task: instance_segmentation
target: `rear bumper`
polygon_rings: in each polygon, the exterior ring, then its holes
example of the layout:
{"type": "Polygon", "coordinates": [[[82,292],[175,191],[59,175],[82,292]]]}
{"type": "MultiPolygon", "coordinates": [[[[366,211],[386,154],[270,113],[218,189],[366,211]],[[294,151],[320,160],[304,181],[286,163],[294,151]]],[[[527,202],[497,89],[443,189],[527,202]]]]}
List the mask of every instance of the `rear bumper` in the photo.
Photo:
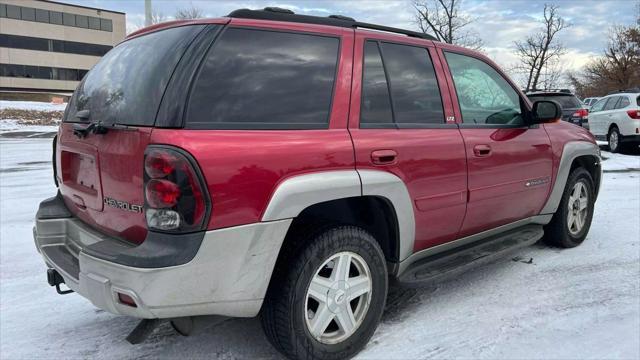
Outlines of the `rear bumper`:
{"type": "Polygon", "coordinates": [[[134,246],[106,236],[89,227],[76,218],[62,211],[66,209],[58,197],[42,202],[34,229],[34,237],[37,248],[47,265],[61,273],[67,286],[89,300],[97,307],[112,313],[142,318],[166,318],[201,315],[219,315],[239,317],[250,317],[258,315],[278,253],[291,221],[287,220],[259,223],[199,233],[196,249],[190,259],[188,246],[175,246],[180,240],[195,241],[187,239],[173,238],[173,235],[155,234],[156,238],[147,239],[142,245],[134,246]],[[133,298],[137,306],[133,307],[119,302],[117,293],[125,294],[133,298]],[[52,211],[52,204],[59,208],[52,211]]]}

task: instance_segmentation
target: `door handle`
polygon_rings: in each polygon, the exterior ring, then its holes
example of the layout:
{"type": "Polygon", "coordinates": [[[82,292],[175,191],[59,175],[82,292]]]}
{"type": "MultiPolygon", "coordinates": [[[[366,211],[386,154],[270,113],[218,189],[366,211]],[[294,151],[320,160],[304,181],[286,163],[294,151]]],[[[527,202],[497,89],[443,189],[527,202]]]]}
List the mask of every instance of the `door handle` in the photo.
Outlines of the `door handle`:
{"type": "Polygon", "coordinates": [[[397,152],[393,150],[376,150],[371,152],[371,159],[374,164],[379,165],[386,165],[395,163],[397,159],[397,152]]]}
{"type": "Polygon", "coordinates": [[[483,145],[485,144],[481,145],[478,145],[474,146],[473,150],[476,157],[486,157],[490,155],[491,153],[491,147],[488,145],[483,145]]]}

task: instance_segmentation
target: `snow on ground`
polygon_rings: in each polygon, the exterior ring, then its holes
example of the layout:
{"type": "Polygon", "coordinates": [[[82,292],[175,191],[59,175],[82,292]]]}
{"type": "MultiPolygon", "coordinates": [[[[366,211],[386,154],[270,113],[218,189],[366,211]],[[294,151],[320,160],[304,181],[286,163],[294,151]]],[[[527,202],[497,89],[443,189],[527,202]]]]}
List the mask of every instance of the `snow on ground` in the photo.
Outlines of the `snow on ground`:
{"type": "Polygon", "coordinates": [[[7,133],[26,132],[30,132],[30,134],[25,134],[25,136],[32,137],[38,137],[43,135],[49,132],[51,137],[54,135],[50,133],[54,133],[58,131],[58,126],[52,125],[35,125],[21,124],[18,120],[14,119],[3,119],[0,122],[0,134],[7,133]]]}
{"type": "MultiPolygon", "coordinates": [[[[393,287],[381,325],[358,359],[464,358],[507,359],[640,358],[640,185],[639,156],[613,155],[603,151],[605,175],[590,234],[584,244],[576,249],[561,250],[539,245],[520,250],[508,258],[497,261],[453,278],[416,289],[393,287]],[[513,261],[516,256],[525,260],[513,261]]],[[[113,359],[118,358],[280,358],[263,336],[258,319],[229,319],[186,339],[178,335],[165,323],[144,344],[132,346],[124,338],[137,323],[134,319],[109,314],[96,308],[76,294],[61,296],[46,284],[45,267],[33,244],[32,234],[33,218],[40,200],[55,194],[51,169],[50,139],[0,138],[0,359],[65,358],[113,359]]]]}
{"type": "Polygon", "coordinates": [[[49,103],[45,102],[25,101],[0,100],[0,109],[9,109],[26,110],[49,111],[64,111],[67,104],[66,103],[58,104],[49,103]]]}
{"type": "Polygon", "coordinates": [[[604,151],[602,153],[603,163],[605,166],[603,171],[612,172],[617,172],[633,170],[634,171],[640,171],[640,156],[631,156],[623,154],[617,153],[612,153],[604,151]]]}
{"type": "MultiPolygon", "coordinates": [[[[58,129],[58,125],[37,125],[29,124],[28,121],[11,118],[0,118],[0,136],[5,137],[14,137],[18,136],[27,137],[43,137],[52,136],[58,129]]],[[[67,104],[56,104],[43,102],[23,101],[18,101],[0,100],[0,110],[6,110],[10,109],[15,110],[40,111],[52,112],[55,111],[64,111],[67,104]]]]}

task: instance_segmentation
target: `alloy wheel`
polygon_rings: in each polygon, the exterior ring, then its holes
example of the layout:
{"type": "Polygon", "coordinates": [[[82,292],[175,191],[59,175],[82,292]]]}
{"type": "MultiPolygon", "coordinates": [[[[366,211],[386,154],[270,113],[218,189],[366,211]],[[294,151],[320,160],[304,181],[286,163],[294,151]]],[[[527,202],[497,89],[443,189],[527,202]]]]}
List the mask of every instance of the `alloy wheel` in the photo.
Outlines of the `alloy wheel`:
{"type": "Polygon", "coordinates": [[[305,318],[308,331],[318,341],[325,344],[334,344],[344,341],[354,333],[362,323],[367,314],[372,295],[372,282],[370,270],[364,259],[355,253],[346,251],[334,254],[321,265],[311,280],[305,296],[305,318]]]}
{"type": "Polygon", "coordinates": [[[619,143],[619,139],[618,132],[616,131],[611,131],[610,135],[609,136],[609,147],[611,151],[615,151],[618,147],[619,143]]]}
{"type": "Polygon", "coordinates": [[[567,224],[570,233],[575,236],[582,230],[586,222],[588,214],[588,207],[589,195],[587,191],[587,188],[582,181],[579,181],[574,184],[567,204],[568,208],[567,224]]]}

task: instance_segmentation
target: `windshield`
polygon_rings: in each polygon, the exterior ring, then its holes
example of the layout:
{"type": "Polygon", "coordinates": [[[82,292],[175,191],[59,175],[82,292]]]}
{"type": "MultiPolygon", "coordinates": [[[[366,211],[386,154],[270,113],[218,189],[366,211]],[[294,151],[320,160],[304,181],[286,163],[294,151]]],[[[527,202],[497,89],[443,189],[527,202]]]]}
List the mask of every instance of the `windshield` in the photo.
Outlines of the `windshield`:
{"type": "Polygon", "coordinates": [[[562,107],[563,109],[567,109],[580,108],[582,107],[580,102],[575,96],[565,95],[530,95],[529,97],[531,101],[550,100],[558,102],[562,107]]]}
{"type": "Polygon", "coordinates": [[[110,51],[93,67],[80,84],[71,100],[65,121],[70,122],[86,121],[107,124],[117,124],[141,126],[153,126],[157,110],[164,91],[174,69],[187,46],[205,26],[183,26],[160,31],[145,35],[123,42],[110,51]],[[75,116],[80,110],[89,110],[89,115],[83,114],[84,120],[75,116]]]}

